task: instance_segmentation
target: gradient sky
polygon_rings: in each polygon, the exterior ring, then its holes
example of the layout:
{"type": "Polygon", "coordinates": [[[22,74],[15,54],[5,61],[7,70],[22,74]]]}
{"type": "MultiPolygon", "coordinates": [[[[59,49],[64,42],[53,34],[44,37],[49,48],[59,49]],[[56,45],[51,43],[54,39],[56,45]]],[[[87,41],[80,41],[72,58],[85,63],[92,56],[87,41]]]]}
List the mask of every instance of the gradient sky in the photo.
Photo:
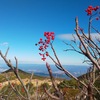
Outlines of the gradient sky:
{"type": "MultiPolygon", "coordinates": [[[[18,59],[19,63],[31,63],[35,64],[46,63],[42,61],[41,60],[41,59],[38,53],[39,53],[38,47],[35,46],[35,42],[36,44],[40,38],[40,37],[43,38],[43,33],[46,31],[55,32],[56,38],[54,42],[54,46],[57,52],[58,56],[63,64],[71,64],[69,65],[76,64],[81,64],[84,58],[84,57],[74,52],[66,52],[62,51],[64,50],[68,47],[61,41],[65,40],[63,41],[69,42],[71,33],[74,33],[75,23],[75,17],[78,16],[80,26],[84,28],[85,32],[87,32],[88,17],[85,11],[86,8],[90,5],[91,5],[95,6],[100,5],[100,0],[0,0],[0,50],[4,53],[9,46],[10,48],[8,55],[8,58],[14,61],[14,59],[15,55],[18,59]],[[69,38],[63,38],[63,34],[65,34],[69,36],[69,38]]],[[[46,60],[50,63],[53,63],[48,59],[46,60]]],[[[2,63],[2,61],[0,58],[0,63],[2,63]]],[[[50,53],[52,54],[51,50],[50,53]]]]}

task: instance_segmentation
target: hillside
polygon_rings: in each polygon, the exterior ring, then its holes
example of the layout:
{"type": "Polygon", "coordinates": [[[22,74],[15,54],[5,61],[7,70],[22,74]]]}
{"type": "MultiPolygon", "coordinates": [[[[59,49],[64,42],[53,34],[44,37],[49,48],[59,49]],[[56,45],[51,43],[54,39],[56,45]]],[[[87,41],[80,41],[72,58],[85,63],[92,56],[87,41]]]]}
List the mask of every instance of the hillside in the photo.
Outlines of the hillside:
{"type": "MultiPolygon", "coordinates": [[[[9,79],[9,80],[13,80],[17,78],[16,77],[13,72],[12,69],[9,69],[5,71],[0,74],[0,82],[2,82],[6,81],[5,75],[7,74],[7,75],[9,79]]],[[[31,75],[31,73],[28,73],[20,69],[19,70],[19,75],[22,79],[26,79],[26,78],[30,79],[31,75]]],[[[37,79],[42,80],[47,77],[36,76],[38,75],[33,75],[33,78],[31,79],[37,79]]]]}
{"type": "MultiPolygon", "coordinates": [[[[76,81],[72,79],[71,80],[57,79],[55,80],[58,85],[57,85],[59,88],[60,89],[64,92],[68,91],[66,92],[69,93],[68,95],[66,94],[67,97],[72,97],[72,98],[78,94],[79,92],[79,90],[77,86],[78,85],[76,81]]],[[[19,80],[18,80],[11,69],[10,69],[6,71],[5,71],[0,74],[0,84],[2,84],[2,88],[1,86],[2,91],[5,90],[6,87],[9,86],[8,82],[5,77],[6,73],[7,75],[8,76],[9,76],[10,83],[12,84],[16,84],[16,85],[18,88],[18,90],[20,86],[21,87],[19,80]]],[[[33,90],[37,91],[35,90],[38,84],[39,88],[40,87],[44,84],[48,85],[46,86],[51,86],[52,84],[51,80],[47,77],[43,77],[34,75],[31,81],[32,84],[30,85],[34,86],[34,87],[35,88],[31,90],[33,91],[33,90]]],[[[24,71],[20,69],[19,70],[19,74],[22,79],[23,82],[26,86],[30,81],[31,74],[24,71]]],[[[100,78],[96,81],[95,85],[99,90],[100,88],[100,78]]],[[[84,75],[79,76],[81,77],[77,77],[81,80],[84,80],[84,77],[88,76],[86,75],[88,74],[84,74],[84,75]]],[[[9,93],[9,89],[8,88],[7,93],[9,93]]],[[[96,72],[98,76],[98,74],[100,73],[96,72]]],[[[98,94],[95,95],[98,97],[98,94]]],[[[32,87],[29,89],[33,88],[33,87],[32,87]]],[[[73,98],[72,100],[74,100],[73,98]]],[[[15,96],[14,97],[15,99],[15,96]]]]}
{"type": "MultiPolygon", "coordinates": [[[[88,76],[92,76],[92,72],[90,72],[85,74],[84,74],[78,77],[78,79],[82,80],[88,78],[88,76]]],[[[95,77],[98,77],[98,80],[100,80],[100,77],[97,76],[100,76],[100,72],[97,70],[95,73],[95,77]]]]}
{"type": "MultiPolygon", "coordinates": [[[[5,71],[0,74],[6,73],[13,72],[12,69],[9,69],[5,71]]],[[[19,71],[19,73],[29,74],[30,76],[30,73],[28,73],[20,69],[18,69],[19,71]]]]}

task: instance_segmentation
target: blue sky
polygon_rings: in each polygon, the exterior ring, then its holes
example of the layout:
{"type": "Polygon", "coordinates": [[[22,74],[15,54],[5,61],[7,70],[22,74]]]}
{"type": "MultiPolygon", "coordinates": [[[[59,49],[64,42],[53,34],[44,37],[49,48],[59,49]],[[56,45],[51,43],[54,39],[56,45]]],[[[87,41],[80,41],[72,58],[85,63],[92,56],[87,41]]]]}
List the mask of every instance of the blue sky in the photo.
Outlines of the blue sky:
{"type": "MultiPolygon", "coordinates": [[[[78,16],[79,20],[80,26],[84,28],[85,32],[87,32],[88,17],[86,14],[85,9],[90,5],[96,6],[99,4],[100,6],[100,0],[0,0],[0,49],[4,54],[8,46],[10,49],[8,54],[8,58],[12,60],[13,62],[15,55],[18,59],[20,64],[21,63],[31,63],[35,64],[40,63],[46,63],[42,61],[39,55],[38,47],[35,46],[35,42],[36,44],[42,36],[43,39],[43,33],[46,31],[55,32],[56,38],[54,44],[55,49],[57,52],[58,56],[63,64],[81,64],[84,57],[74,52],[66,52],[62,51],[65,50],[67,48],[65,44],[62,42],[63,40],[67,42],[69,42],[71,33],[74,33],[75,23],[75,17],[78,16]],[[64,39],[65,38],[59,38],[64,34],[65,34],[69,36],[69,40],[68,38],[64,39]]],[[[53,63],[49,60],[51,59],[47,59],[48,63],[53,63]]],[[[1,63],[2,63],[1,59],[0,62],[1,63]]],[[[51,50],[50,53],[52,54],[51,50]]]]}

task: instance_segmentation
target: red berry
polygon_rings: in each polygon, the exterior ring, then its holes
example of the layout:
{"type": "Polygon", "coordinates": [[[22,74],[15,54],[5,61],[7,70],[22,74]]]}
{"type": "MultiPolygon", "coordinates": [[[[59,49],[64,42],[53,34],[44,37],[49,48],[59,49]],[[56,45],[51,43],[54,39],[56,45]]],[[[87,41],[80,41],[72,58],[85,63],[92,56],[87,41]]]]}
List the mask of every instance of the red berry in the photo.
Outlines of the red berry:
{"type": "Polygon", "coordinates": [[[45,61],[47,59],[44,57],[40,59],[44,60],[42,61],[45,61]]]}
{"type": "Polygon", "coordinates": [[[44,32],[44,36],[46,36],[46,34],[48,33],[44,32]]]}
{"type": "Polygon", "coordinates": [[[87,7],[89,8],[94,8],[91,6],[91,5],[87,7]]]}
{"type": "Polygon", "coordinates": [[[92,11],[89,11],[87,12],[89,16],[90,15],[92,14],[92,11]]]}
{"type": "Polygon", "coordinates": [[[96,6],[96,9],[99,9],[99,6],[96,6]]]}
{"type": "Polygon", "coordinates": [[[52,40],[54,40],[54,36],[52,36],[52,40]]]}
{"type": "Polygon", "coordinates": [[[46,42],[48,45],[50,43],[50,39],[49,38],[46,42]]]}
{"type": "Polygon", "coordinates": [[[42,41],[42,38],[40,38],[40,41],[42,41]]]}
{"type": "Polygon", "coordinates": [[[96,19],[97,20],[99,20],[98,16],[96,19]]]}
{"type": "Polygon", "coordinates": [[[49,56],[48,52],[46,52],[46,56],[49,56]]]}
{"type": "Polygon", "coordinates": [[[94,10],[95,11],[98,9],[95,7],[94,10]]]}
{"type": "Polygon", "coordinates": [[[51,32],[49,32],[48,36],[50,37],[51,36],[51,32]]]}
{"type": "Polygon", "coordinates": [[[51,34],[54,34],[54,32],[51,32],[51,34]]]}
{"type": "Polygon", "coordinates": [[[47,32],[47,36],[49,33],[50,32],[47,32]]]}
{"type": "Polygon", "coordinates": [[[47,35],[46,38],[49,39],[50,39],[50,36],[47,35]]]}

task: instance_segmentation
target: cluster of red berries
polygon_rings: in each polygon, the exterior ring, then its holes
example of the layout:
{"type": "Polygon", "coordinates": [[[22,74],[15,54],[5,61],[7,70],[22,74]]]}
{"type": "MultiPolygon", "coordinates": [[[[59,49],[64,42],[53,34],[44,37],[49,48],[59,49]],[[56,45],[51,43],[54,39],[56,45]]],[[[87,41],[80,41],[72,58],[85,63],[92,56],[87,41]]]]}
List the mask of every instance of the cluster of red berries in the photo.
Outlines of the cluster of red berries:
{"type": "Polygon", "coordinates": [[[87,15],[92,15],[92,11],[97,11],[100,7],[98,6],[95,7],[91,6],[87,6],[89,7],[85,10],[87,13],[87,15]]]}
{"type": "Polygon", "coordinates": [[[53,41],[55,37],[54,34],[54,32],[44,32],[44,36],[47,38],[43,41],[43,39],[41,37],[40,40],[36,45],[36,46],[39,45],[39,50],[44,53],[39,53],[40,57],[41,56],[43,57],[41,58],[44,62],[46,59],[45,55],[46,56],[49,56],[48,52],[46,52],[46,50],[48,47],[51,41],[53,41]]]}

